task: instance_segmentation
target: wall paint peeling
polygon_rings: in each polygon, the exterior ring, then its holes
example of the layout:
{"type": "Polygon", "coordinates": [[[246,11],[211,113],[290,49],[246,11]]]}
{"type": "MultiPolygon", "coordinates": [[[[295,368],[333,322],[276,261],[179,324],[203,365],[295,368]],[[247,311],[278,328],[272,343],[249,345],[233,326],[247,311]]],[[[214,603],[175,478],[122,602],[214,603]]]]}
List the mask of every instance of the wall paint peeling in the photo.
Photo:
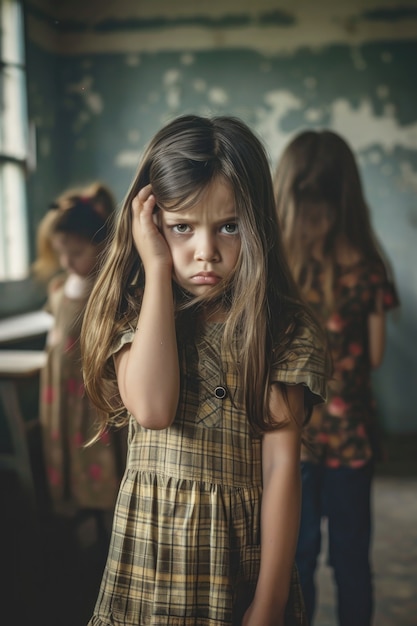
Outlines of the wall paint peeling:
{"type": "Polygon", "coordinates": [[[386,361],[375,377],[382,420],[391,431],[417,430],[417,358],[416,354],[417,266],[416,226],[417,222],[417,84],[409,78],[414,75],[417,52],[417,2],[403,1],[400,9],[393,0],[362,0],[334,2],[330,0],[281,2],[278,8],[290,17],[287,24],[277,16],[274,22],[262,19],[278,7],[275,0],[250,1],[214,0],[210,3],[118,0],[117,5],[109,0],[57,4],[56,12],[41,0],[30,0],[29,5],[39,8],[28,15],[28,52],[31,117],[36,120],[39,150],[37,171],[29,180],[35,224],[51,197],[65,186],[100,177],[112,186],[119,201],[123,199],[147,141],[162,124],[176,115],[189,112],[204,114],[233,114],[245,120],[264,140],[273,168],[288,140],[301,129],[329,127],[345,135],[357,154],[374,224],[391,260],[400,291],[402,310],[389,321],[386,361]],[[68,21],[58,34],[53,18],[68,21]]]}
{"type": "Polygon", "coordinates": [[[413,20],[417,20],[417,7],[395,6],[391,8],[379,8],[365,12],[361,15],[365,19],[374,22],[386,22],[391,23],[410,19],[413,20]]]}
{"type": "Polygon", "coordinates": [[[415,0],[404,0],[399,8],[395,0],[363,0],[334,2],[330,0],[279,2],[279,9],[275,0],[258,0],[256,4],[248,0],[215,0],[208,3],[187,2],[187,0],[142,2],[124,0],[117,2],[117,8],[110,2],[95,0],[55,4],[52,11],[50,3],[40,0],[27,0],[27,20],[32,40],[41,47],[55,53],[69,55],[87,53],[196,50],[234,49],[242,47],[266,54],[292,54],[301,47],[317,49],[340,42],[353,46],[372,41],[395,41],[415,38],[417,26],[417,4],[415,0]]]}

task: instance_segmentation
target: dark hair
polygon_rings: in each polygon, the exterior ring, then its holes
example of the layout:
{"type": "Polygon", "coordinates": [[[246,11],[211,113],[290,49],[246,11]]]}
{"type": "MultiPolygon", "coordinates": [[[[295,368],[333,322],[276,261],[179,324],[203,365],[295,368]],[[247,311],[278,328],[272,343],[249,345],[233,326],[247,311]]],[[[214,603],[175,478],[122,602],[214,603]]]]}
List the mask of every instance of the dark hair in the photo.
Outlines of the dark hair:
{"type": "Polygon", "coordinates": [[[84,198],[77,198],[71,206],[65,210],[57,209],[56,213],[56,217],[52,225],[51,233],[64,233],[77,236],[95,244],[101,244],[106,238],[108,233],[107,220],[102,214],[98,212],[94,204],[90,199],[84,198]]]}
{"type": "Polygon", "coordinates": [[[350,248],[360,254],[362,258],[382,262],[388,273],[389,265],[372,228],[369,208],[365,198],[359,171],[353,151],[341,136],[330,130],[308,130],[300,133],[288,144],[279,160],[274,177],[274,185],[276,204],[290,266],[295,279],[302,289],[308,289],[311,280],[310,263],[311,248],[315,243],[315,223],[324,219],[328,220],[329,228],[324,240],[323,249],[327,269],[326,290],[326,298],[331,305],[334,269],[338,256],[338,248],[342,240],[346,242],[350,248]]]}
{"type": "Polygon", "coordinates": [[[59,270],[59,263],[51,242],[51,236],[55,233],[65,233],[80,237],[98,246],[104,243],[108,235],[112,222],[115,206],[115,202],[112,194],[106,186],[98,181],[86,187],[66,190],[49,205],[49,209],[42,219],[38,226],[37,237],[37,257],[32,267],[33,274],[38,280],[47,281],[59,270]]]}
{"type": "Polygon", "coordinates": [[[333,209],[334,220],[329,239],[329,246],[338,234],[343,234],[352,246],[368,256],[373,253],[375,247],[368,206],[366,202],[359,172],[354,155],[347,143],[341,136],[331,130],[314,131],[310,130],[299,133],[286,147],[278,164],[274,179],[277,204],[280,208],[281,221],[285,223],[288,213],[304,202],[324,202],[333,209]],[[282,204],[281,197],[286,197],[286,202],[282,204]]]}

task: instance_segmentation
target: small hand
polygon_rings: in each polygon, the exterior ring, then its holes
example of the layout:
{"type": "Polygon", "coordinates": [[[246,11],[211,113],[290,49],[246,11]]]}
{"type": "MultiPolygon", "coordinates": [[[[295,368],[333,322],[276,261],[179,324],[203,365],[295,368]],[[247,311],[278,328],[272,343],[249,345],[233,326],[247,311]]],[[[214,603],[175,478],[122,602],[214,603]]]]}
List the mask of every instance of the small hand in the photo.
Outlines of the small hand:
{"type": "Polygon", "coordinates": [[[145,273],[156,264],[161,265],[165,265],[172,269],[172,258],[166,241],[155,223],[153,216],[153,212],[156,205],[155,197],[152,193],[151,185],[149,184],[141,189],[132,202],[132,229],[135,246],[142,260],[145,269],[145,273]]]}

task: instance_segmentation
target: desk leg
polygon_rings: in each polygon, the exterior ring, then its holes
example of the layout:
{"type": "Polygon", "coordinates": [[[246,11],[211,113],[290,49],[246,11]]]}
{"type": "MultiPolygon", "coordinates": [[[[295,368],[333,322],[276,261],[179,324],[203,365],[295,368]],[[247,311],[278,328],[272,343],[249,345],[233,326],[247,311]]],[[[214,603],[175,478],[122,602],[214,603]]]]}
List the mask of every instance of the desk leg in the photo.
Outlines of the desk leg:
{"type": "Polygon", "coordinates": [[[29,506],[32,513],[35,514],[36,508],[36,501],[35,488],[28,446],[27,435],[24,419],[21,413],[15,381],[6,379],[0,381],[0,396],[3,406],[13,448],[13,452],[7,455],[8,461],[7,463],[6,455],[2,455],[3,464],[6,465],[17,473],[22,490],[22,494],[27,506],[29,506]]]}
{"type": "Polygon", "coordinates": [[[17,381],[4,379],[0,383],[0,399],[2,403],[11,438],[12,452],[0,455],[0,467],[14,473],[17,478],[16,484],[18,492],[6,499],[13,508],[9,511],[9,524],[11,524],[7,539],[9,543],[7,550],[8,557],[11,561],[8,571],[8,588],[10,595],[2,610],[2,615],[9,623],[39,625],[43,622],[37,618],[40,613],[39,601],[43,578],[43,563],[41,557],[41,547],[35,487],[28,445],[27,433],[18,398],[17,381]],[[13,613],[8,617],[8,611],[13,613]]]}

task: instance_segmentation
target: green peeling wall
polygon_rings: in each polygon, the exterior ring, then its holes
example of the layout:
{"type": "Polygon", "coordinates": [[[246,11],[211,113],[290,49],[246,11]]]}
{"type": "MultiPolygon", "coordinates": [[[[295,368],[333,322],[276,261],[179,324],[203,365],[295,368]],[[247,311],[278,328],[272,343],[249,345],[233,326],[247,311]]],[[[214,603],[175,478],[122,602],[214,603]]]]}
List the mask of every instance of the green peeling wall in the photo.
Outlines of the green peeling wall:
{"type": "MultiPolygon", "coordinates": [[[[52,198],[65,187],[98,179],[108,183],[121,203],[133,176],[145,144],[162,124],[176,115],[191,112],[202,114],[232,114],[243,118],[264,140],[274,167],[282,150],[294,133],[306,128],[329,127],[344,135],[357,155],[376,230],[391,261],[401,297],[402,308],[389,318],[386,357],[383,365],[374,376],[382,423],[389,432],[417,431],[417,323],[417,83],[415,76],[417,60],[417,2],[404,2],[400,10],[394,2],[361,0],[351,10],[348,2],[299,2],[295,11],[290,3],[261,0],[257,3],[225,1],[209,3],[120,1],[120,15],[115,14],[110,2],[88,2],[89,11],[77,0],[59,11],[49,8],[51,3],[33,0],[27,3],[27,41],[29,108],[37,139],[37,168],[28,179],[32,242],[38,221],[52,198]]],[[[42,297],[29,285],[24,294],[17,284],[0,285],[0,314],[30,308],[42,297]]]]}

